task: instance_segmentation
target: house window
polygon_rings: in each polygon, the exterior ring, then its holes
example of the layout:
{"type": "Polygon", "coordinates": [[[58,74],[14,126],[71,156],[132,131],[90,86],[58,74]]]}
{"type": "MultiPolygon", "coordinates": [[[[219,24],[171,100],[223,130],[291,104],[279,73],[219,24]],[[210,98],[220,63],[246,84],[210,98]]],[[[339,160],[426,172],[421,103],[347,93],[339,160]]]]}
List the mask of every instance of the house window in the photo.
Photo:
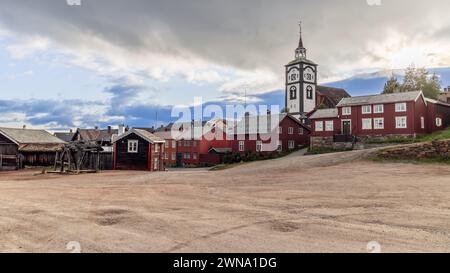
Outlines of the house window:
{"type": "Polygon", "coordinates": [[[197,160],[197,153],[193,153],[193,159],[196,160],[197,160]]]}
{"type": "Polygon", "coordinates": [[[193,141],[193,147],[196,147],[197,146],[197,142],[195,141],[193,141]]]}
{"type": "Polygon", "coordinates": [[[183,141],[179,141],[178,144],[179,147],[182,147],[183,145],[183,141]]]}
{"type": "Polygon", "coordinates": [[[191,157],[190,153],[184,153],[184,159],[190,159],[191,157]]]}
{"type": "Polygon", "coordinates": [[[304,130],[301,126],[299,129],[299,135],[303,135],[304,134],[304,130]]]}
{"type": "Polygon", "coordinates": [[[175,149],[176,147],[176,141],[174,140],[170,141],[172,142],[172,148],[175,149]]]}
{"type": "Polygon", "coordinates": [[[407,103],[396,103],[395,106],[395,112],[406,112],[407,107],[406,104],[407,103]]]}
{"type": "Polygon", "coordinates": [[[294,149],[295,147],[295,141],[291,140],[288,142],[288,148],[290,149],[294,149]]]}
{"type": "Polygon", "coordinates": [[[292,135],[294,132],[294,128],[293,127],[289,127],[288,130],[288,134],[292,135]]]}
{"type": "Polygon", "coordinates": [[[295,86],[292,86],[290,89],[290,98],[291,100],[295,100],[297,97],[297,90],[295,86]]]}
{"type": "Polygon", "coordinates": [[[282,128],[283,129],[282,127],[278,127],[278,133],[280,134],[284,133],[283,132],[282,128]]]}
{"type": "Polygon", "coordinates": [[[440,118],[436,118],[436,125],[437,127],[441,127],[442,125],[442,119],[440,118]]]}
{"type": "Polygon", "coordinates": [[[325,130],[328,131],[332,131],[330,132],[334,131],[334,121],[325,121],[325,130]]]}
{"type": "Polygon", "coordinates": [[[239,141],[239,151],[241,152],[245,151],[245,142],[243,141],[239,141]]]}
{"type": "Polygon", "coordinates": [[[374,105],[374,113],[384,113],[384,105],[380,104],[381,105],[374,105]]]}
{"type": "Polygon", "coordinates": [[[283,149],[282,145],[282,141],[279,140],[278,142],[277,149],[278,152],[281,152],[283,149]]]}
{"type": "Polygon", "coordinates": [[[190,147],[190,141],[185,141],[185,147],[190,147]]]}
{"type": "Polygon", "coordinates": [[[262,150],[262,141],[257,141],[256,144],[256,152],[261,152],[262,150]]]}
{"type": "Polygon", "coordinates": [[[374,129],[378,130],[383,129],[384,129],[384,118],[375,118],[374,121],[374,129]]]}
{"type": "Polygon", "coordinates": [[[363,106],[362,107],[362,114],[371,114],[372,110],[371,108],[373,107],[370,105],[365,105],[363,106]]]}
{"type": "Polygon", "coordinates": [[[425,120],[423,116],[421,118],[421,129],[425,129],[425,120]]]}
{"type": "Polygon", "coordinates": [[[169,148],[169,142],[171,141],[166,140],[165,143],[165,148],[169,148]]]}
{"type": "Polygon", "coordinates": [[[320,132],[318,131],[323,131],[323,121],[316,121],[315,124],[315,131],[320,132]]]}
{"type": "Polygon", "coordinates": [[[343,107],[342,110],[342,115],[351,115],[351,107],[343,107]]]}
{"type": "Polygon", "coordinates": [[[362,129],[365,130],[371,130],[372,128],[372,119],[370,118],[366,119],[362,119],[362,129]]]}
{"type": "Polygon", "coordinates": [[[397,117],[395,118],[396,122],[396,128],[399,129],[403,129],[407,128],[407,117],[397,117]]]}
{"type": "Polygon", "coordinates": [[[128,140],[128,153],[138,153],[138,140],[128,140]]]}
{"type": "Polygon", "coordinates": [[[171,160],[175,160],[176,158],[176,153],[174,152],[172,152],[171,156],[171,160]]]}
{"type": "Polygon", "coordinates": [[[168,152],[165,152],[164,155],[165,160],[168,160],[169,158],[168,152]]]}

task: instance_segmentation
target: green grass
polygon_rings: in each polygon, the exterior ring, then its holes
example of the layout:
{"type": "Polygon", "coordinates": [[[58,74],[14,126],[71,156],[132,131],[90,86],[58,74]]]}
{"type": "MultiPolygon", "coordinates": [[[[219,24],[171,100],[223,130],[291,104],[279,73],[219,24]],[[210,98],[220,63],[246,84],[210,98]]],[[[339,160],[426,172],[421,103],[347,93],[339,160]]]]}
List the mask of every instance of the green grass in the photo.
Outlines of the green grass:
{"type": "Polygon", "coordinates": [[[345,149],[326,148],[324,147],[320,148],[316,147],[317,148],[309,148],[306,154],[309,155],[313,155],[322,154],[331,153],[342,152],[349,151],[353,150],[351,148],[345,149]]]}
{"type": "Polygon", "coordinates": [[[371,138],[366,140],[365,143],[370,144],[407,144],[412,143],[429,142],[439,140],[450,139],[450,127],[441,131],[426,135],[416,137],[416,138],[411,137],[397,136],[392,136],[384,138],[371,138]]]}
{"type": "Polygon", "coordinates": [[[397,144],[403,144],[412,143],[416,140],[415,139],[411,137],[395,136],[389,136],[391,137],[383,138],[371,138],[365,141],[365,143],[370,144],[390,144],[388,143],[397,144]]]}
{"type": "Polygon", "coordinates": [[[450,127],[443,130],[432,134],[421,136],[416,138],[415,142],[429,142],[439,140],[450,139],[450,127]]]}

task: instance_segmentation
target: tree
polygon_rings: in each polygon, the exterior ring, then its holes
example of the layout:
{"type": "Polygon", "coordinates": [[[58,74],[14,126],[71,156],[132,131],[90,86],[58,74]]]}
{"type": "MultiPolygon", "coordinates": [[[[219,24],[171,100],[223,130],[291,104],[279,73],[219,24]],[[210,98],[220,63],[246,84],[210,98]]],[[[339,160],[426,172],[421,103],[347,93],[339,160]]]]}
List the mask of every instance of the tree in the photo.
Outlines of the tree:
{"type": "Polygon", "coordinates": [[[435,74],[430,77],[428,71],[424,68],[416,68],[413,64],[405,70],[405,75],[402,84],[399,84],[398,80],[393,76],[387,81],[384,87],[383,94],[395,93],[399,92],[422,91],[424,94],[424,96],[433,99],[437,99],[441,90],[441,86],[439,81],[439,77],[435,74]]]}
{"type": "Polygon", "coordinates": [[[400,92],[401,86],[402,85],[398,82],[397,78],[393,77],[395,76],[393,74],[390,79],[387,82],[384,87],[383,94],[387,94],[396,93],[400,92]]]}

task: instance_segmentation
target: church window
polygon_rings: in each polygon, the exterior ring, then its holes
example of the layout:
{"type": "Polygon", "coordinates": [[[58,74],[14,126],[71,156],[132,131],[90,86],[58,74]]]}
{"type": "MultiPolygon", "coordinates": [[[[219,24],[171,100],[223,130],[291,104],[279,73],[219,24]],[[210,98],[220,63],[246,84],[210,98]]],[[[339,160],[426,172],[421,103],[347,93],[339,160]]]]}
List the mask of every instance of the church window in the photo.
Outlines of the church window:
{"type": "Polygon", "coordinates": [[[290,99],[293,100],[297,98],[297,90],[295,86],[292,86],[290,89],[290,99]]]}
{"type": "Polygon", "coordinates": [[[307,95],[307,99],[308,99],[312,100],[313,98],[313,90],[312,86],[308,86],[306,90],[307,95]]]}

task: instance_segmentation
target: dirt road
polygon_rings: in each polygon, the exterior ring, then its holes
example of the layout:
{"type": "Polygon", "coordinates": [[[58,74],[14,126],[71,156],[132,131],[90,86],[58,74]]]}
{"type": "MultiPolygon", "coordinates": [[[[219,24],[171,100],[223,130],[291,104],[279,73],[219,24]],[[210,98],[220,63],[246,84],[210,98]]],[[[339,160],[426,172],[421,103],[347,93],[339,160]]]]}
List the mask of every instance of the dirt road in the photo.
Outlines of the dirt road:
{"type": "Polygon", "coordinates": [[[180,171],[164,173],[128,172],[110,172],[77,176],[35,175],[31,172],[0,173],[0,252],[68,252],[65,245],[73,240],[80,243],[82,252],[367,252],[367,242],[378,241],[383,252],[450,252],[450,165],[382,164],[359,160],[365,152],[358,152],[312,156],[292,155],[282,159],[252,163],[224,171],[180,171]]]}

